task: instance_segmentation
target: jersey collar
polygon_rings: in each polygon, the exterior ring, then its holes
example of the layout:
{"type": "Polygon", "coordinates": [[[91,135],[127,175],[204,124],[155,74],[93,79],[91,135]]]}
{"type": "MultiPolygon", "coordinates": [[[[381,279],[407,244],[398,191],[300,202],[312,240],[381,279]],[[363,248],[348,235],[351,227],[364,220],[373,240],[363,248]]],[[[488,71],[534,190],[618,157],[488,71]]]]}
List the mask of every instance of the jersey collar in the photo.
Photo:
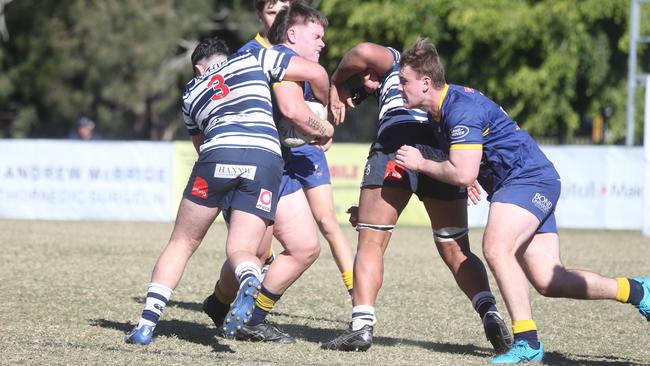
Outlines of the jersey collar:
{"type": "Polygon", "coordinates": [[[440,122],[442,117],[442,107],[443,103],[448,91],[449,87],[449,85],[445,83],[445,84],[442,91],[438,106],[438,112],[434,117],[435,122],[440,122]]]}
{"type": "Polygon", "coordinates": [[[261,35],[260,33],[257,33],[255,37],[255,40],[260,43],[263,47],[267,49],[271,48],[271,45],[267,43],[265,39],[261,35]]]}

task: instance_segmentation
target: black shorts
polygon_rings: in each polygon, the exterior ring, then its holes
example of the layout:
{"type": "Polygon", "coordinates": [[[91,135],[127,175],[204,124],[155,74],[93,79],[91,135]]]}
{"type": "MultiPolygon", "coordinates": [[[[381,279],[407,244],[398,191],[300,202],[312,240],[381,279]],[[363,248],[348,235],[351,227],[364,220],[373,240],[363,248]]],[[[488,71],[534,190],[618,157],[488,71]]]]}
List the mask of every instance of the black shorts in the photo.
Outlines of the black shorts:
{"type": "Polygon", "coordinates": [[[386,128],[371,147],[364,171],[361,187],[386,186],[404,188],[416,194],[420,200],[424,198],[431,198],[445,200],[467,199],[466,187],[459,187],[440,182],[425,175],[412,172],[396,164],[395,159],[396,152],[403,144],[417,147],[425,158],[436,161],[444,161],[448,159],[448,154],[436,147],[435,138],[429,124],[415,123],[397,124],[386,128]]]}

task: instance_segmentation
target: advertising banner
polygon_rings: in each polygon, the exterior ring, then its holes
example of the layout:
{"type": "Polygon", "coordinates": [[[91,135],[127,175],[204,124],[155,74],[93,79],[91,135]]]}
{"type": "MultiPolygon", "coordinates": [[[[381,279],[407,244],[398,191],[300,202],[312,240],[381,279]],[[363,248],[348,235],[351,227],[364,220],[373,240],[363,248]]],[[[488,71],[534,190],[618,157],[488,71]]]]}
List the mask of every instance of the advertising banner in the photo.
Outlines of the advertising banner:
{"type": "Polygon", "coordinates": [[[0,140],[0,218],[63,220],[115,220],[144,221],[170,221],[172,209],[172,149],[170,143],[133,142],[34,140],[0,140]]]}

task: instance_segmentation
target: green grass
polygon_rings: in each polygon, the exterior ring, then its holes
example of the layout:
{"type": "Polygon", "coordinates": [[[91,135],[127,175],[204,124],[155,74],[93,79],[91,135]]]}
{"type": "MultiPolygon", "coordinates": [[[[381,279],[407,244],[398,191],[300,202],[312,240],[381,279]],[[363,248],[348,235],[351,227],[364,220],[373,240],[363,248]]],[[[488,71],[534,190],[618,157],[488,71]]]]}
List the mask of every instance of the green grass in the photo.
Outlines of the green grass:
{"type": "MultiPolygon", "coordinates": [[[[335,265],[325,244],[320,258],[284,296],[269,318],[298,339],[298,344],[288,346],[230,341],[217,337],[216,329],[200,309],[202,300],[211,291],[224,256],[225,227],[215,223],[203,245],[190,261],[183,279],[157,328],[154,343],[146,348],[123,343],[124,335],[138,319],[152,267],[171,231],[171,224],[149,223],[95,222],[0,221],[0,327],[0,364],[95,364],[218,365],[227,364],[262,365],[278,364],[287,365],[486,365],[491,354],[490,344],[484,339],[481,325],[469,302],[455,286],[451,276],[433,248],[430,230],[424,228],[398,227],[386,255],[385,281],[378,300],[374,346],[367,353],[344,353],[319,350],[319,343],[336,335],[347,326],[350,314],[350,303],[335,265]]],[[[547,349],[547,364],[570,365],[650,365],[650,326],[633,307],[610,301],[592,302],[544,298],[533,294],[534,315],[547,349]]],[[[650,241],[637,232],[603,231],[562,231],[563,260],[568,267],[590,269],[609,276],[649,274],[650,241]]],[[[471,235],[477,253],[481,232],[475,229],[471,235]]],[[[354,244],[357,235],[346,227],[346,233],[354,244]]]]}

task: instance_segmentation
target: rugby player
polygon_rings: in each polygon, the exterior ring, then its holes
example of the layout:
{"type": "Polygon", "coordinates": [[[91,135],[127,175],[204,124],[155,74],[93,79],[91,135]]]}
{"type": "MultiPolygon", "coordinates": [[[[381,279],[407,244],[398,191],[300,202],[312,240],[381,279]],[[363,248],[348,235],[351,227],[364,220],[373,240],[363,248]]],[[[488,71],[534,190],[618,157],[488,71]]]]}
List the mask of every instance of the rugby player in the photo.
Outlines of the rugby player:
{"type": "MultiPolygon", "coordinates": [[[[326,161],[320,161],[320,167],[315,167],[313,161],[304,159],[304,155],[293,154],[297,150],[283,147],[285,166],[275,224],[267,230],[264,245],[270,246],[271,236],[275,235],[285,249],[272,264],[266,277],[252,317],[247,325],[241,329],[236,338],[243,339],[291,343],[294,339],[265,322],[265,317],[286,290],[318,257],[320,250],[320,245],[314,219],[320,217],[315,213],[314,206],[310,209],[309,193],[315,188],[304,189],[310,184],[329,187],[329,205],[316,203],[319,208],[331,208],[331,221],[337,228],[341,237],[345,239],[341,230],[335,220],[329,178],[326,161]]],[[[276,44],[273,49],[290,54],[299,55],[316,62],[324,45],[323,38],[327,20],[320,12],[307,6],[301,2],[295,1],[289,9],[280,12],[277,21],[267,33],[271,43],[276,44]]],[[[215,287],[215,292],[204,300],[203,309],[219,328],[224,319],[228,320],[226,314],[236,291],[234,276],[225,269],[215,287]]],[[[284,82],[273,85],[273,90],[276,97],[277,109],[285,118],[292,119],[296,108],[308,108],[302,100],[314,100],[310,86],[291,82],[284,82]]],[[[352,255],[347,240],[335,240],[329,243],[337,263],[347,262],[351,271],[352,265],[352,255]]],[[[299,149],[318,151],[324,160],[323,150],[318,147],[310,146],[299,149]]],[[[250,41],[245,47],[260,48],[262,43],[250,41]]],[[[351,272],[349,278],[351,288],[351,272]]]]}
{"type": "Polygon", "coordinates": [[[330,91],[330,106],[336,124],[344,121],[346,107],[354,107],[351,94],[346,85],[346,81],[356,74],[362,77],[364,89],[362,95],[375,93],[379,103],[378,130],[376,139],[371,146],[361,186],[358,213],[354,209],[351,220],[358,231],[358,249],[355,261],[352,320],[348,329],[336,338],[323,344],[322,348],[348,351],[367,350],[372,344],[373,327],[375,323],[375,304],[383,279],[383,256],[399,216],[414,192],[426,207],[433,233],[433,239],[440,255],[451,271],[459,287],[471,301],[482,320],[487,337],[497,352],[505,352],[512,343],[512,336],[497,309],[495,299],[490,290],[485,267],[478,257],[471,252],[467,232],[467,194],[464,188],[442,183],[420,174],[406,170],[395,163],[395,153],[404,144],[415,146],[430,159],[446,160],[445,156],[434,141],[431,127],[426,111],[417,109],[405,109],[398,90],[400,54],[397,50],[366,42],[357,45],[346,53],[332,76],[330,91]]]}
{"type": "Polygon", "coordinates": [[[560,259],[559,240],[554,213],[560,194],[561,184],[559,174],[529,134],[518,126],[501,107],[478,91],[468,87],[446,84],[444,71],[435,46],[425,39],[418,39],[415,44],[404,52],[400,61],[400,90],[406,108],[424,108],[433,119],[433,131],[437,140],[449,153],[449,161],[437,162],[424,158],[417,148],[406,145],[398,149],[396,161],[405,168],[453,185],[470,186],[477,180],[487,193],[490,204],[489,214],[483,238],[483,252],[497,282],[511,318],[515,342],[509,351],[490,360],[494,364],[508,364],[530,362],[541,362],[544,356],[544,346],[538,337],[536,324],[532,317],[528,286],[529,281],[542,296],[581,299],[609,299],[634,305],[646,319],[650,321],[650,278],[609,278],[587,271],[567,269],[560,259]]]}
{"type": "MultiPolygon", "coordinates": [[[[309,81],[318,100],[327,101],[329,82],[326,71],[319,64],[300,58],[266,49],[230,55],[224,41],[212,38],[200,42],[191,56],[196,76],[187,84],[183,97],[183,113],[186,127],[199,154],[184,192],[170,240],[158,259],[152,274],[142,314],[138,324],[126,335],[125,342],[145,345],[151,342],[154,329],[173,291],[180,281],[188,260],[198,247],[212,223],[221,210],[229,210],[231,214],[226,246],[228,262],[241,287],[231,310],[236,317],[242,319],[251,311],[260,285],[260,262],[257,256],[258,248],[267,226],[273,221],[277,204],[283,164],[278,135],[273,118],[270,84],[284,80],[309,81]]],[[[334,130],[327,121],[320,120],[311,113],[302,115],[300,128],[313,135],[323,144],[330,139],[334,130]]]]}

